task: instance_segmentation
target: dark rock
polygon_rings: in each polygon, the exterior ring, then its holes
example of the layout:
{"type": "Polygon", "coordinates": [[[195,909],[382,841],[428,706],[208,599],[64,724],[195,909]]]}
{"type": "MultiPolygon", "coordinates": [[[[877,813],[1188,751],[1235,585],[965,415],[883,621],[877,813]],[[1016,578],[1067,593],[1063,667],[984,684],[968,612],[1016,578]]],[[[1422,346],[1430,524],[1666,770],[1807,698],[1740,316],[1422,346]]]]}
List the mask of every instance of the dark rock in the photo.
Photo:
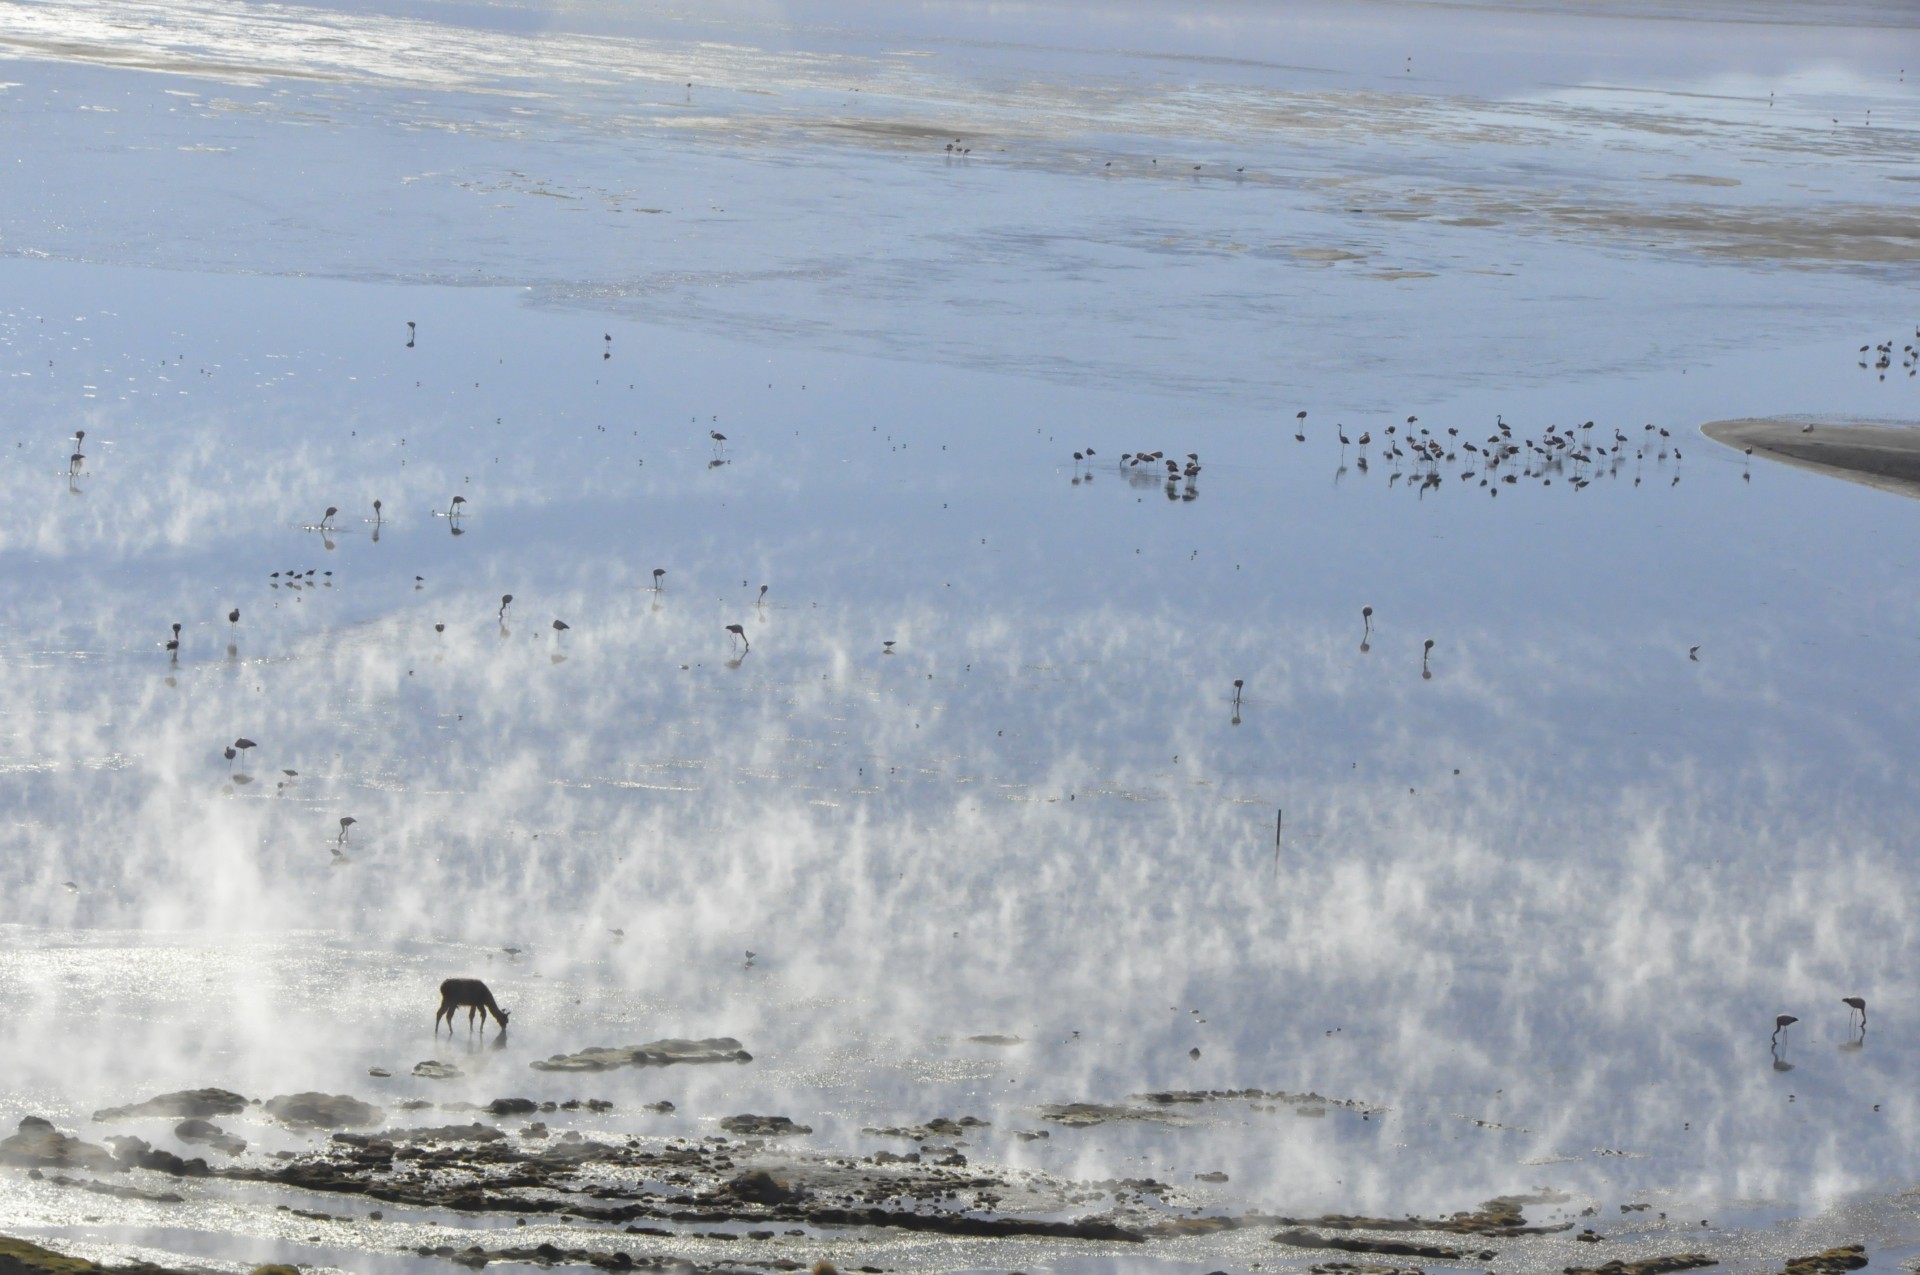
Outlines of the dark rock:
{"type": "Polygon", "coordinates": [[[238,1094],[215,1087],[164,1094],[133,1105],[109,1108],[94,1112],[93,1119],[98,1122],[143,1117],[163,1117],[176,1119],[201,1118],[239,1113],[247,1107],[249,1100],[238,1094]]]}
{"type": "Polygon", "coordinates": [[[542,1071],[598,1072],[625,1066],[647,1067],[686,1063],[751,1062],[751,1055],[733,1038],[710,1038],[699,1040],[669,1038],[642,1045],[617,1047],[593,1046],[572,1055],[555,1055],[544,1061],[535,1061],[529,1065],[542,1071]]]}
{"type": "Polygon", "coordinates": [[[644,1109],[651,1112],[662,1114],[670,1114],[676,1110],[675,1105],[670,1101],[662,1100],[657,1102],[646,1104],[644,1109]]]}
{"type": "Polygon", "coordinates": [[[435,1060],[425,1060],[415,1064],[411,1074],[417,1078],[436,1079],[453,1079],[461,1077],[463,1073],[456,1065],[435,1060]]]}
{"type": "Polygon", "coordinates": [[[185,1160],[171,1152],[152,1148],[145,1140],[136,1137],[121,1135],[107,1139],[116,1160],[124,1167],[145,1169],[175,1176],[208,1176],[210,1171],[206,1161],[200,1158],[185,1160]]]}
{"type": "Polygon", "coordinates": [[[720,1128],[729,1133],[744,1136],[775,1137],[811,1134],[814,1130],[809,1126],[801,1125],[784,1116],[764,1116],[748,1114],[723,1117],[719,1122],[720,1128]]]}
{"type": "Polygon", "coordinates": [[[1224,1183],[1229,1181],[1229,1175],[1220,1171],[1196,1173],[1194,1176],[1197,1181],[1212,1183],[1224,1183]]]}
{"type": "Polygon", "coordinates": [[[1565,1275],[1660,1275],[1719,1264],[1716,1259],[1700,1252],[1656,1257],[1630,1263],[1612,1261],[1594,1268],[1565,1268],[1565,1275]]]}
{"type": "Polygon", "coordinates": [[[297,1094],[278,1096],[267,1101],[264,1108],[267,1114],[287,1125],[298,1128],[325,1128],[362,1127],[376,1125],[383,1121],[384,1114],[381,1109],[347,1095],[330,1095],[314,1092],[305,1092],[297,1094]]]}
{"type": "Polygon", "coordinates": [[[1859,1243],[1832,1248],[1818,1254],[1794,1258],[1787,1262],[1782,1275],[1835,1275],[1869,1265],[1864,1246],[1859,1243]]]}
{"type": "Polygon", "coordinates": [[[777,1178],[762,1169],[738,1175],[722,1185],[714,1194],[750,1203],[765,1204],[782,1204],[798,1202],[806,1197],[805,1191],[777,1178]]]}
{"type": "Polygon", "coordinates": [[[17,1132],[0,1142],[0,1163],[30,1167],[77,1168],[105,1172],[120,1171],[123,1167],[107,1149],[58,1132],[51,1123],[42,1118],[30,1116],[20,1120],[17,1132]]]}
{"type": "Polygon", "coordinates": [[[503,1117],[533,1114],[540,1109],[539,1104],[532,1100],[521,1098],[497,1098],[488,1104],[484,1109],[487,1113],[496,1117],[503,1117]]]}

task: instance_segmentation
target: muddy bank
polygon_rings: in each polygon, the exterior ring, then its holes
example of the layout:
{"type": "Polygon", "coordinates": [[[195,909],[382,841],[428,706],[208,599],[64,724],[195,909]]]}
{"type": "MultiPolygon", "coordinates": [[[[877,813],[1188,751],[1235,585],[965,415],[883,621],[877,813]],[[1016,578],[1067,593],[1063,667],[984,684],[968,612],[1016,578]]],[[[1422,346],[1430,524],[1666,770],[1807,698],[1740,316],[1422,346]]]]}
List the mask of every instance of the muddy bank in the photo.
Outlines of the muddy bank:
{"type": "Polygon", "coordinates": [[[1895,422],[1849,422],[1810,417],[1781,417],[1758,419],[1733,419],[1708,423],[1700,430],[1707,438],[1750,455],[1909,497],[1920,497],[1920,427],[1895,422]]]}
{"type": "MultiPolygon", "coordinates": [[[[203,1275],[203,1273],[142,1263],[123,1265],[100,1265],[84,1259],[66,1255],[25,1240],[0,1235],[0,1275],[203,1275]]],[[[255,1268],[251,1275],[294,1275],[293,1268],[275,1265],[255,1268]]]]}

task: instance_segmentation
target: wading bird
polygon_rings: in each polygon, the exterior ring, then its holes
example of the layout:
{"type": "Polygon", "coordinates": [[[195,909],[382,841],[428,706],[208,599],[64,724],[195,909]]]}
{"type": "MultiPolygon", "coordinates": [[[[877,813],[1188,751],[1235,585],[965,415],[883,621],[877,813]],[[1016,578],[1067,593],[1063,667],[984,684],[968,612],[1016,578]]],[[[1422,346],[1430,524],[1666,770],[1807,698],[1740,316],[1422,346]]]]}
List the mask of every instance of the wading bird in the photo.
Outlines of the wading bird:
{"type": "Polygon", "coordinates": [[[344,816],[339,819],[339,833],[337,841],[342,844],[348,839],[350,827],[357,823],[357,819],[351,816],[344,816]]]}
{"type": "Polygon", "coordinates": [[[509,593],[502,596],[498,614],[499,621],[504,622],[505,613],[510,606],[513,600],[513,595],[509,593]]]}
{"type": "Polygon", "coordinates": [[[750,649],[750,642],[747,638],[742,625],[735,623],[725,625],[725,630],[742,643],[743,653],[750,649]]]}

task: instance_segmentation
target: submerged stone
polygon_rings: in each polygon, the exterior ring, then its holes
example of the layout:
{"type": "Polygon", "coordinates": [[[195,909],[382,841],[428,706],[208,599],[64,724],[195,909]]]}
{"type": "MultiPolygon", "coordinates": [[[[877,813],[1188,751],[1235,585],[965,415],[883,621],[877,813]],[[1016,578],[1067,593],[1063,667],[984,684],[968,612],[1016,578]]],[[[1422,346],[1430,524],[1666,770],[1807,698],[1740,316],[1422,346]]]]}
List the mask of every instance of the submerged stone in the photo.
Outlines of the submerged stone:
{"type": "Polygon", "coordinates": [[[752,1057],[734,1038],[709,1038],[698,1040],[669,1038],[642,1045],[614,1047],[591,1046],[575,1054],[550,1056],[547,1060],[531,1062],[529,1066],[542,1071],[597,1072],[628,1066],[642,1067],[665,1066],[680,1063],[692,1064],[752,1061],[752,1057]]]}
{"type": "Polygon", "coordinates": [[[314,1092],[304,1092],[298,1094],[278,1096],[267,1101],[265,1108],[268,1115],[290,1126],[309,1128],[335,1128],[371,1126],[382,1122],[384,1114],[380,1108],[346,1095],[330,1095],[314,1092]]]}

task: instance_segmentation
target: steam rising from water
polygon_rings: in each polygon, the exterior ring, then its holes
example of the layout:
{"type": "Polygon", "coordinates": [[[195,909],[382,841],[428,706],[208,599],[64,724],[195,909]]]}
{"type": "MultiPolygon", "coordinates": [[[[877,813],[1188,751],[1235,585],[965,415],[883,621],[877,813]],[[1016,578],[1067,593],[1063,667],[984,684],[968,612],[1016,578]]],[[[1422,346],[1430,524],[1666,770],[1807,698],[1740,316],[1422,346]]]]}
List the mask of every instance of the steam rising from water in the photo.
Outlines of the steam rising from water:
{"type": "MultiPolygon", "coordinates": [[[[1801,119],[1830,99],[1734,103],[1674,138],[1692,84],[1412,95],[1370,70],[1313,93],[1245,67],[1150,105],[1113,87],[1136,58],[1035,77],[1009,100],[994,166],[934,154],[949,125],[1001,100],[950,60],[704,47],[697,108],[613,119],[640,91],[609,65],[645,43],[449,29],[408,17],[325,16],[375,46],[346,59],[282,42],[279,13],[171,9],[159,29],[90,28],[86,52],[46,47],[92,14],[39,5],[32,77],[7,99],[46,123],[34,163],[60,177],[58,86],[119,107],[183,93],[188,124],[158,107],[133,130],[154,144],[235,145],[256,167],[210,175],[173,234],[72,207],[74,181],[5,214],[14,251],[191,271],[11,259],[0,348],[12,448],[0,454],[0,800],[2,1120],[33,1112],[83,1127],[94,1108],[193,1085],[463,1099],[584,1096],[526,1063],[588,1045],[732,1034],[756,1054],[751,1068],[595,1076],[625,1132],[644,1103],[672,1097],[658,1132],[699,1133],[733,1110],[781,1110],[846,1148],[865,1125],[971,1112],[991,1121],[975,1156],[1087,1178],[1229,1170],[1221,1207],[1431,1213],[1542,1183],[1603,1203],[1767,1201],[1808,1209],[1915,1173],[1911,1067],[1913,600],[1890,567],[1906,506],[1695,452],[1692,420],[1805,406],[1888,415],[1892,388],[1851,379],[1854,313],[1905,314],[1899,271],[1844,236],[1803,238],[1818,201],[1696,170],[1785,155],[1863,206],[1882,198],[1866,167],[1911,146],[1898,127],[1833,148],[1801,119]],[[1581,422],[1669,425],[1688,456],[1626,450],[1590,484],[1401,486],[1402,468],[1334,442],[1417,411],[1436,438],[1581,422]],[[1220,1110],[1018,1141],[1045,1103],[1249,1085],[1353,1100],[1319,1119],[1220,1110]],[[1664,248],[1623,250],[1646,226],[1512,157],[1583,145],[1659,196],[1664,248]],[[423,1039],[440,977],[485,976],[514,1016],[500,1049],[423,1039]],[[284,158],[393,177],[234,231],[220,191],[274,201],[284,158]],[[1123,450],[1203,457],[1190,501],[1120,471],[1123,450]],[[398,123],[441,129],[433,170],[357,143],[398,123]],[[1209,169],[1243,146],[1246,180],[1153,173],[1176,141],[1209,169]],[[890,100],[854,128],[832,103],[853,79],[890,100]],[[466,1080],[412,1081],[411,1063],[452,1049],[466,1080]],[[105,67],[183,58],[167,90],[105,67]],[[1846,994],[1874,1007],[1866,1047],[1847,1051],[1846,994]],[[1766,1030],[1783,1010],[1800,1016],[1777,1070],[1766,1030]],[[241,274],[321,270],[408,286],[241,274]],[[554,50],[532,94],[502,84],[554,50]],[[1856,274],[1753,270],[1781,257],[1856,274]],[[1309,406],[1301,444],[1274,422],[1309,406]],[[654,133],[666,158],[620,149],[654,133]]],[[[1910,109],[1862,76],[1817,85],[1879,111],[1910,109]]],[[[21,1185],[8,1210],[59,1227],[73,1210],[21,1185]]]]}

